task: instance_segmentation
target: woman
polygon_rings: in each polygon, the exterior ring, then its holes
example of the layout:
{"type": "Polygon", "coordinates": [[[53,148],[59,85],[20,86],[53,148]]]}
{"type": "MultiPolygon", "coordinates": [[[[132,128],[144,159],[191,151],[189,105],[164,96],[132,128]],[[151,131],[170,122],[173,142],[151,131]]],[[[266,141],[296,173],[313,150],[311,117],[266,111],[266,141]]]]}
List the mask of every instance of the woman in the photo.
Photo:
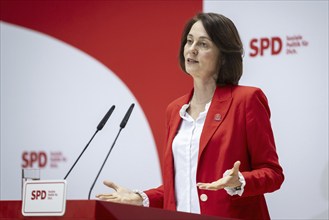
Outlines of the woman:
{"type": "Polygon", "coordinates": [[[242,63],[243,47],[236,27],[231,20],[222,15],[211,13],[200,13],[187,23],[182,36],[180,52],[180,64],[183,70],[193,78],[193,88],[190,93],[172,102],[167,109],[167,129],[166,144],[164,148],[163,185],[155,189],[151,189],[144,192],[126,189],[108,181],[103,182],[108,186],[114,189],[115,193],[98,195],[99,199],[116,202],[164,208],[166,209],[226,217],[245,219],[270,219],[265,199],[264,194],[279,189],[284,179],[283,171],[278,161],[270,120],[270,110],[265,96],[261,90],[257,88],[237,85],[242,74],[242,63]]]}

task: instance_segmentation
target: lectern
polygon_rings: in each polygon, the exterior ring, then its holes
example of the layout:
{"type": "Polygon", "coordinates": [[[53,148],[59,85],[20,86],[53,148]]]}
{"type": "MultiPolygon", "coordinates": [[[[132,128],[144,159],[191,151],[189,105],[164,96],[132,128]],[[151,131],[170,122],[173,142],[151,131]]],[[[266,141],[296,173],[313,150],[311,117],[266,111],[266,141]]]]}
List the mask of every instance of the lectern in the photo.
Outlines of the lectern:
{"type": "Polygon", "coordinates": [[[178,212],[155,208],[150,208],[106,202],[95,200],[68,200],[66,203],[66,211],[64,216],[58,217],[51,217],[47,216],[43,217],[24,217],[21,212],[22,210],[22,201],[7,200],[2,200],[0,203],[0,219],[36,219],[40,220],[47,219],[98,219],[121,220],[139,220],[137,219],[144,220],[158,219],[173,220],[224,220],[229,218],[222,218],[211,216],[200,215],[182,212],[178,212]]]}
{"type": "Polygon", "coordinates": [[[0,203],[0,219],[35,219],[39,220],[60,219],[77,219],[92,220],[96,219],[119,220],[189,220],[228,220],[228,218],[222,218],[211,216],[200,215],[181,212],[170,211],[156,208],[150,208],[106,202],[95,200],[68,200],[66,203],[66,211],[64,216],[58,217],[26,217],[22,216],[21,211],[22,205],[22,201],[6,201],[2,200],[0,203]]]}

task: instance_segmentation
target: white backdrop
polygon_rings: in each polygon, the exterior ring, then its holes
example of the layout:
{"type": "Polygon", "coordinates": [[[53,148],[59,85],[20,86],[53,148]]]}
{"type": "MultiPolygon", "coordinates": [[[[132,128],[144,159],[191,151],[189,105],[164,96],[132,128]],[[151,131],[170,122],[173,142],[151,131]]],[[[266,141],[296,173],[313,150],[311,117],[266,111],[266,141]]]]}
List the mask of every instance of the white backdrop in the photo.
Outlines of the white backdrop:
{"type": "MultiPolygon", "coordinates": [[[[269,100],[272,114],[272,124],[275,136],[278,153],[286,178],[280,190],[266,196],[272,219],[328,219],[328,1],[204,1],[204,11],[221,13],[230,18],[236,25],[243,41],[245,50],[244,65],[244,74],[240,84],[257,86],[263,89],[269,100]],[[258,39],[256,46],[260,47],[260,38],[272,40],[273,36],[282,40],[282,51],[276,55],[271,55],[271,48],[265,49],[263,55],[251,56],[256,51],[249,45],[252,39],[258,39]]],[[[279,50],[278,41],[274,41],[274,51],[279,50]]]]}

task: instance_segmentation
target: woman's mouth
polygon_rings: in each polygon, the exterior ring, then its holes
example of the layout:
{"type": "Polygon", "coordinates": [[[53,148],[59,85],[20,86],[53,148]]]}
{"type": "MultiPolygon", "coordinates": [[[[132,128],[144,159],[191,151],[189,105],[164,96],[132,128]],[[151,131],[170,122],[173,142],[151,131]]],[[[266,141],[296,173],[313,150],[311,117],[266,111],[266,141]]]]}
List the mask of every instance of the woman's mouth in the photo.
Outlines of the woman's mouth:
{"type": "Polygon", "coordinates": [[[186,62],[187,60],[187,63],[194,64],[192,63],[197,63],[199,62],[195,60],[190,58],[187,58],[186,62]]]}

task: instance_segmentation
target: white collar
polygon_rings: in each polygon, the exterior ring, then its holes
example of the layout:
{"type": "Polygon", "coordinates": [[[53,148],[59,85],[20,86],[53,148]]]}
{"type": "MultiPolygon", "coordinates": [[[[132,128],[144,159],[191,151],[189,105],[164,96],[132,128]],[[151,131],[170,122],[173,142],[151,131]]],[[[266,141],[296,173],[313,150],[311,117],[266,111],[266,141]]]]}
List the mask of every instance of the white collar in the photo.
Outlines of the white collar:
{"type": "MultiPolygon", "coordinates": [[[[186,119],[186,115],[188,115],[187,110],[190,106],[190,101],[188,104],[184,104],[180,110],[179,115],[180,113],[181,118],[186,119]]],[[[199,116],[201,116],[205,114],[207,114],[209,108],[211,104],[211,101],[209,101],[205,106],[205,110],[202,112],[201,112],[199,116]]]]}

